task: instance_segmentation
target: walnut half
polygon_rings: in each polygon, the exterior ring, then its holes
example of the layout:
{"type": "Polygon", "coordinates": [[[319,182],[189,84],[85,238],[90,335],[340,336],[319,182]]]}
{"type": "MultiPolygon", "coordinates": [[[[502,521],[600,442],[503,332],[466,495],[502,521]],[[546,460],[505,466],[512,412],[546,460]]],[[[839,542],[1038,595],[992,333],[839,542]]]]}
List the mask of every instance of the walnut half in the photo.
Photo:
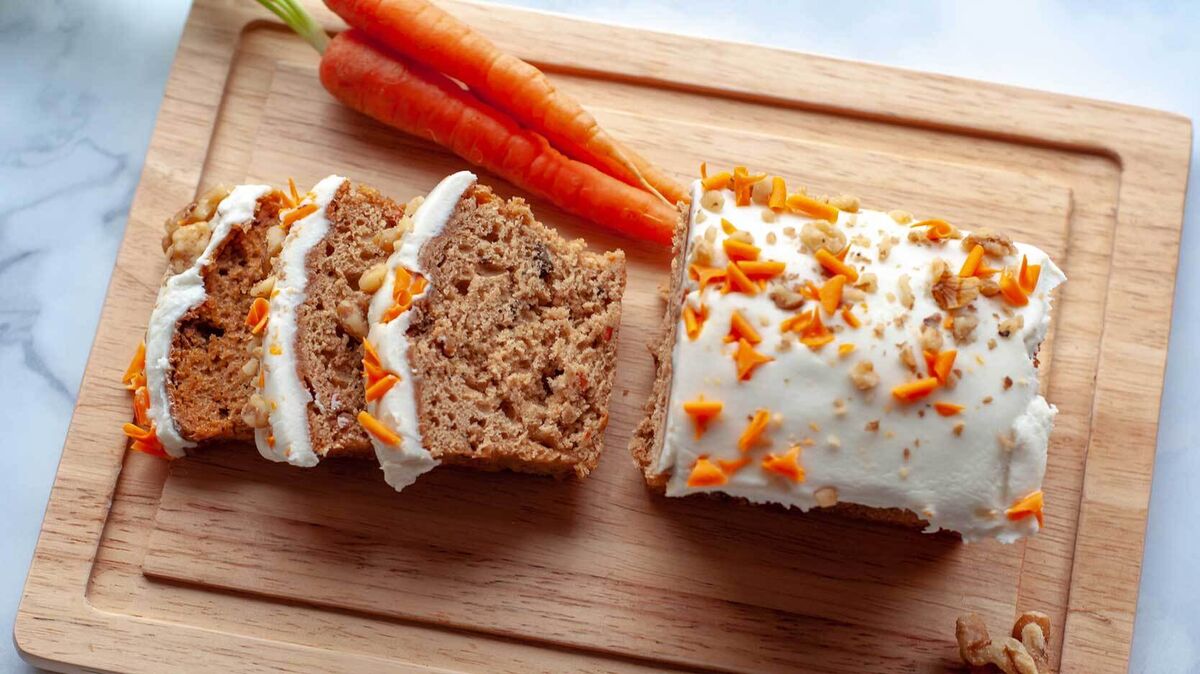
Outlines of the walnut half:
{"type": "Polygon", "coordinates": [[[932,285],[931,292],[935,300],[942,309],[947,310],[959,309],[966,306],[976,299],[980,292],[980,279],[973,277],[964,278],[945,269],[932,285]]]}
{"type": "Polygon", "coordinates": [[[1041,612],[1024,612],[1015,623],[1011,637],[993,641],[988,632],[986,625],[978,614],[968,614],[960,617],[956,623],[956,639],[963,662],[971,667],[984,668],[990,665],[1005,674],[1046,674],[1050,671],[1047,647],[1050,625],[1048,616],[1041,612]]]}

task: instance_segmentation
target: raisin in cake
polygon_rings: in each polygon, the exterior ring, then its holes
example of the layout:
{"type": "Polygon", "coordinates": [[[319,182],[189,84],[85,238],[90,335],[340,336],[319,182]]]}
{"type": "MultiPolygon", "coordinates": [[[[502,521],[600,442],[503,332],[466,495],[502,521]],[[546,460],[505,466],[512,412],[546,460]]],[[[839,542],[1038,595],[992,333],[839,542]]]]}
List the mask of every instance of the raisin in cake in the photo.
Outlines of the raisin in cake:
{"type": "Polygon", "coordinates": [[[387,482],[399,490],[439,463],[547,474],[584,476],[595,466],[601,450],[615,368],[616,342],[625,277],[624,255],[619,251],[602,254],[588,252],[583,241],[568,242],[538,222],[521,199],[502,200],[467,171],[448,176],[421,202],[386,265],[384,281],[370,303],[363,377],[367,403],[359,420],[368,429],[387,482]]]}
{"type": "Polygon", "coordinates": [[[859,210],[854,199],[831,203],[788,191],[782,178],[753,176],[742,168],[694,182],[692,206],[680,226],[663,341],[653,350],[658,375],[645,417],[630,446],[649,483],[674,497],[710,491],[798,508],[835,507],[957,532],[966,540],[989,538],[1012,542],[1042,526],[1042,482],[1054,410],[1038,392],[1037,352],[1050,323],[1051,291],[1066,278],[1043,251],[991,231],[966,232],[943,220],[914,220],[906,214],[859,210]]]}

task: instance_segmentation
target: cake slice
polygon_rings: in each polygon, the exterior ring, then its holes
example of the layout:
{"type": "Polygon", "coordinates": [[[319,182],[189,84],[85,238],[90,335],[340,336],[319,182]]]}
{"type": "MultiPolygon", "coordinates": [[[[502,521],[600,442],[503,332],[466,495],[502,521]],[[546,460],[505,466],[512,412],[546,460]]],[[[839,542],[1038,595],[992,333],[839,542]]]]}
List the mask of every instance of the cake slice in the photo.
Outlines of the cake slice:
{"type": "Polygon", "coordinates": [[[363,375],[367,404],[359,419],[368,430],[387,482],[398,491],[439,463],[557,475],[586,476],[600,456],[615,368],[616,342],[625,277],[623,252],[589,253],[583,241],[567,242],[537,221],[521,199],[503,200],[465,171],[446,177],[417,207],[410,226],[387,262],[383,283],[371,301],[363,375]]]}
{"type": "Polygon", "coordinates": [[[938,219],[916,221],[906,214],[859,210],[856,199],[840,199],[834,204],[787,191],[784,179],[753,176],[741,168],[693,183],[691,209],[680,222],[663,338],[652,350],[658,372],[645,418],[631,439],[631,450],[648,483],[672,496],[717,492],[759,503],[775,503],[797,508],[834,507],[882,519],[924,523],[929,531],[944,529],[959,532],[966,541],[992,537],[1008,543],[1042,527],[1042,482],[1054,410],[1038,392],[1037,352],[1050,323],[1051,291],[1066,278],[1043,251],[992,231],[967,232],[938,219]]]}
{"type": "Polygon", "coordinates": [[[147,327],[145,342],[124,380],[134,394],[136,423],[125,426],[138,448],[179,458],[198,443],[216,439],[250,439],[252,432],[240,413],[253,388],[252,353],[257,341],[244,320],[251,303],[250,290],[269,274],[271,254],[267,233],[278,221],[283,196],[265,184],[213,188],[168,220],[163,245],[169,264],[147,327]]]}

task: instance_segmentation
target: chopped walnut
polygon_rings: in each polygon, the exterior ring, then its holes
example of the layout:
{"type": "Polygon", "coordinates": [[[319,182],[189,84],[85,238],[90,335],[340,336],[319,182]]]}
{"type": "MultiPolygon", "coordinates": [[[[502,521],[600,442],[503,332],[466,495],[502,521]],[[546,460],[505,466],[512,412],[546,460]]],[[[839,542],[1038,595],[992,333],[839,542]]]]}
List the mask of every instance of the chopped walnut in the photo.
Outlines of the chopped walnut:
{"type": "Polygon", "coordinates": [[[847,304],[854,304],[862,301],[866,299],[866,294],[860,289],[853,287],[844,287],[842,293],[843,302],[847,304]]]}
{"type": "Polygon", "coordinates": [[[255,428],[263,428],[267,426],[269,422],[269,407],[267,401],[258,393],[256,392],[251,394],[243,408],[242,413],[242,420],[248,426],[255,428]]]}
{"type": "Polygon", "coordinates": [[[705,229],[704,235],[704,239],[711,244],[715,244],[718,234],[718,229],[714,226],[710,226],[705,229]]]}
{"type": "Polygon", "coordinates": [[[707,221],[707,213],[703,209],[696,211],[694,219],[695,223],[701,224],[707,221]]]}
{"type": "Polygon", "coordinates": [[[880,322],[874,324],[873,329],[876,338],[883,338],[886,329],[886,325],[880,322]]]}
{"type": "MultiPolygon", "coordinates": [[[[165,235],[162,241],[162,250],[167,253],[172,243],[174,233],[181,227],[196,223],[209,221],[215,213],[219,203],[227,197],[232,190],[229,185],[219,184],[208,189],[187,206],[177,212],[165,221],[165,235]]],[[[191,265],[190,261],[185,267],[191,265]]]]}
{"type": "Polygon", "coordinates": [[[251,296],[258,297],[267,298],[273,291],[276,281],[275,276],[271,275],[256,283],[251,289],[251,296]]]}
{"type": "Polygon", "coordinates": [[[817,489],[814,493],[814,498],[818,506],[823,507],[830,507],[834,505],[838,502],[838,490],[834,487],[824,487],[817,489]]]}
{"type": "Polygon", "coordinates": [[[800,237],[803,249],[807,252],[814,253],[823,248],[832,253],[839,253],[846,246],[846,236],[834,224],[824,220],[815,220],[804,224],[801,230],[800,237]]]}
{"type": "Polygon", "coordinates": [[[831,434],[826,437],[827,444],[832,448],[838,449],[842,446],[840,438],[837,435],[831,434]]]}
{"type": "Polygon", "coordinates": [[[850,373],[850,378],[857,388],[861,390],[869,390],[875,387],[879,382],[879,375],[875,372],[874,367],[872,362],[868,360],[862,360],[855,364],[850,373]]]}
{"type": "Polygon", "coordinates": [[[1009,451],[1016,447],[1016,441],[1014,432],[1011,430],[997,434],[997,442],[1004,450],[1009,451]]]}
{"type": "Polygon", "coordinates": [[[861,234],[857,234],[851,239],[851,243],[856,246],[862,248],[866,248],[870,247],[871,243],[869,238],[861,234]]]}
{"type": "Polygon", "coordinates": [[[957,342],[962,343],[968,343],[972,340],[972,335],[979,322],[977,317],[967,315],[956,315],[953,320],[951,332],[957,342]]]}
{"type": "Polygon", "coordinates": [[[879,260],[883,261],[887,259],[893,246],[899,242],[898,238],[890,236],[885,236],[878,242],[879,260]]]}
{"type": "Polygon", "coordinates": [[[715,249],[713,244],[706,239],[698,237],[693,243],[692,256],[692,263],[705,266],[711,265],[715,249]]]}
{"type": "Polygon", "coordinates": [[[725,201],[725,197],[722,191],[716,190],[706,190],[701,197],[701,207],[711,212],[718,213],[723,209],[725,201]]]}
{"type": "Polygon", "coordinates": [[[1011,377],[1005,376],[1003,380],[1003,389],[1006,390],[1010,389],[1013,385],[1013,381],[1011,377]]]}
{"type": "Polygon", "coordinates": [[[913,219],[912,214],[906,211],[900,210],[893,210],[887,214],[897,223],[902,225],[911,223],[913,219]]]}
{"type": "Polygon", "coordinates": [[[880,424],[879,420],[872,420],[867,422],[864,426],[864,430],[870,432],[876,432],[879,430],[880,424]]]}
{"type": "Polygon", "coordinates": [[[787,226],[782,229],[784,236],[791,238],[796,238],[797,233],[794,227],[790,226],[787,226]]]}
{"type": "Polygon", "coordinates": [[[899,358],[903,365],[909,369],[912,373],[917,373],[918,369],[918,363],[915,355],[911,347],[906,343],[897,345],[899,352],[899,358]]]}
{"type": "Polygon", "coordinates": [[[989,277],[987,278],[980,279],[980,293],[986,297],[993,297],[1000,292],[999,282],[989,277]]]}
{"type": "Polygon", "coordinates": [[[749,232],[742,230],[737,230],[728,235],[728,239],[749,244],[754,244],[754,238],[749,232]]]}
{"type": "Polygon", "coordinates": [[[348,299],[343,299],[336,307],[335,312],[338,322],[345,331],[351,335],[360,339],[365,338],[368,332],[368,328],[362,307],[357,303],[348,299]]]}
{"type": "MultiPolygon", "coordinates": [[[[769,232],[765,238],[767,244],[772,245],[776,244],[778,239],[777,235],[773,232],[769,232]]],[[[767,210],[763,210],[764,213],[768,212],[767,210]]],[[[772,220],[768,220],[768,222],[773,221],[773,217],[772,220]]]]}
{"type": "Polygon", "coordinates": [[[860,202],[857,196],[850,195],[839,195],[830,199],[828,204],[840,210],[852,213],[857,213],[860,207],[860,202]]]}
{"type": "Polygon", "coordinates": [[[919,343],[922,350],[925,351],[937,352],[941,350],[943,345],[943,338],[940,330],[938,329],[937,324],[931,325],[927,322],[924,322],[919,335],[919,343]]]}
{"type": "Polygon", "coordinates": [[[211,230],[208,222],[197,222],[181,226],[170,235],[170,243],[166,251],[172,272],[178,274],[189,268],[203,253],[208,244],[211,237],[211,230]]]}
{"type": "Polygon", "coordinates": [[[1050,626],[1048,616],[1038,612],[1026,612],[1019,617],[1013,628],[1013,637],[993,641],[981,617],[975,613],[962,616],[956,622],[955,636],[963,663],[975,668],[995,667],[1004,674],[1045,674],[1049,672],[1047,641],[1050,626]]]}
{"type": "Polygon", "coordinates": [[[1008,235],[990,230],[986,228],[981,229],[963,238],[963,249],[969,251],[976,245],[981,245],[987,255],[1000,258],[1017,252],[1016,248],[1008,235]]]}
{"type": "Polygon", "coordinates": [[[865,272],[860,275],[858,281],[853,285],[856,287],[867,293],[874,293],[877,289],[877,276],[871,272],[865,272]]]}
{"type": "Polygon", "coordinates": [[[998,332],[999,336],[1006,338],[1010,336],[1014,332],[1018,331],[1024,327],[1024,319],[1022,315],[1015,315],[1000,322],[998,326],[998,332]]]}
{"type": "Polygon", "coordinates": [[[838,398],[833,401],[834,412],[836,416],[842,416],[846,414],[847,410],[847,406],[845,400],[841,398],[838,398]]]}
{"type": "Polygon", "coordinates": [[[903,274],[899,277],[897,285],[901,304],[907,309],[912,310],[914,302],[914,295],[910,283],[910,279],[907,274],[903,274]]]}
{"type": "Polygon", "coordinates": [[[752,187],[751,196],[753,203],[765,206],[768,202],[773,190],[773,181],[769,179],[756,181],[752,187]]]}
{"type": "Polygon", "coordinates": [[[775,286],[769,293],[769,298],[774,302],[776,306],[782,310],[788,311],[797,309],[804,303],[805,299],[802,295],[784,286],[775,286]]]}
{"type": "Polygon", "coordinates": [[[965,428],[965,423],[960,421],[961,422],[956,423],[953,428],[953,432],[955,436],[961,436],[965,428]]]}
{"type": "Polygon", "coordinates": [[[979,295],[979,279],[974,277],[964,278],[945,270],[933,284],[931,290],[932,296],[941,308],[947,310],[959,309],[971,303],[979,295]]]}
{"type": "Polygon", "coordinates": [[[281,226],[273,226],[268,229],[266,235],[266,240],[268,255],[272,257],[276,256],[281,250],[286,233],[281,226]]]}
{"type": "Polygon", "coordinates": [[[900,314],[895,316],[893,320],[893,324],[898,328],[903,328],[907,321],[908,315],[906,314],[900,314]]]}
{"type": "Polygon", "coordinates": [[[996,340],[993,338],[989,338],[987,344],[987,346],[989,350],[993,350],[996,348],[997,344],[996,340]]]}

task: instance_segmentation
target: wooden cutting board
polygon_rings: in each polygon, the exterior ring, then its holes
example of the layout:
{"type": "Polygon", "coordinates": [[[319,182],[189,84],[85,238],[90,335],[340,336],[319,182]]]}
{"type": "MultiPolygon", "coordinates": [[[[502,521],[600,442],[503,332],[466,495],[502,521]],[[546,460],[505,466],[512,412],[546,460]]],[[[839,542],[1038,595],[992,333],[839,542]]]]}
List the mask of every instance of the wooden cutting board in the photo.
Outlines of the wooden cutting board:
{"type": "MultiPolygon", "coordinates": [[[[954,617],[975,610],[1000,630],[1021,610],[1038,608],[1052,615],[1054,662],[1070,672],[1123,672],[1128,663],[1190,147],[1189,121],[1155,111],[786,52],[606,26],[514,9],[458,2],[443,3],[507,49],[539,65],[616,134],[683,179],[705,161],[718,167],[742,163],[806,183],[813,192],[858,194],[866,206],[945,217],[966,227],[995,224],[1052,252],[1071,280],[1059,294],[1053,337],[1042,348],[1045,393],[1060,409],[1046,476],[1048,528],[1027,544],[971,544],[862,522],[693,499],[666,500],[647,493],[624,447],[647,395],[652,368],[645,347],[662,309],[657,291],[669,264],[665,251],[612,237],[535,200],[538,217],[599,249],[623,247],[629,255],[629,278],[606,452],[596,473],[584,483],[439,469],[399,495],[389,491],[374,465],[333,461],[309,472],[267,463],[245,448],[223,448],[171,464],[123,451],[129,401],[118,380],[145,327],[164,265],[159,245],[162,221],[210,183],[249,180],[308,184],[336,170],[404,201],[464,164],[435,146],[390,130],[337,105],[318,85],[314,52],[246,0],[197,0],[185,29],[126,231],[17,621],[16,644],[40,666],[73,671],[664,671],[938,672],[955,664],[954,617]]],[[[313,7],[331,31],[342,27],[326,10],[313,7]]],[[[484,174],[503,193],[512,188],[484,174]]]]}

